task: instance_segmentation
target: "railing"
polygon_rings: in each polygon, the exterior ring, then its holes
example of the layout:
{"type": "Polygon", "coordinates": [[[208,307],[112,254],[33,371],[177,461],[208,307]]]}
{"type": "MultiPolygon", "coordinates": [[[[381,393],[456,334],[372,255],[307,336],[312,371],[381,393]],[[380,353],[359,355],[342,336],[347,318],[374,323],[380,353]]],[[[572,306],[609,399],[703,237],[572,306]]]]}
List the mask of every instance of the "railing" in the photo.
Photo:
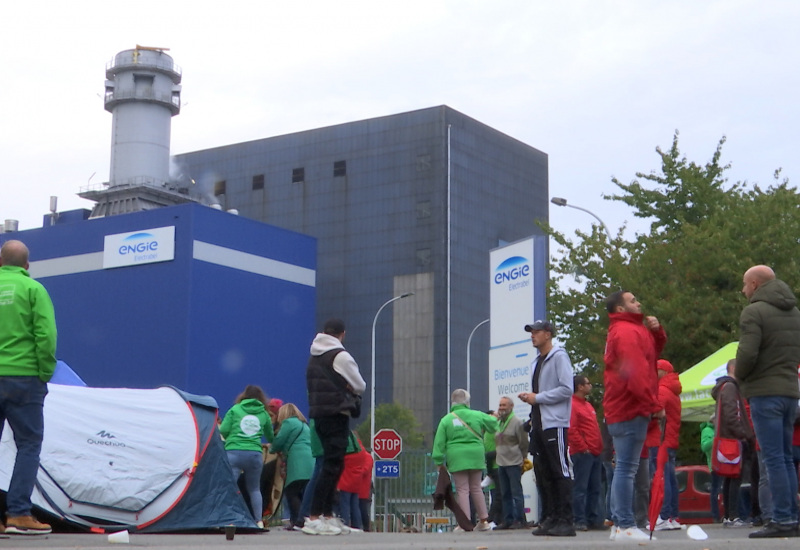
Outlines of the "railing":
{"type": "Polygon", "coordinates": [[[152,59],[142,60],[141,62],[137,63],[131,60],[127,60],[117,63],[116,56],[106,64],[106,71],[113,69],[118,69],[124,67],[153,67],[163,71],[170,72],[180,75],[182,74],[182,69],[170,59],[169,61],[165,60],[159,60],[153,61],[152,59]]]}
{"type": "Polygon", "coordinates": [[[180,109],[180,96],[172,91],[168,92],[157,92],[150,90],[145,91],[137,88],[123,91],[113,90],[106,91],[103,104],[107,104],[130,99],[154,101],[172,105],[175,109],[180,109]]]}
{"type": "Polygon", "coordinates": [[[425,531],[425,518],[436,517],[448,518],[449,522],[443,526],[446,530],[456,525],[455,520],[449,510],[433,511],[433,495],[438,477],[438,469],[431,458],[430,453],[423,450],[404,450],[397,459],[400,463],[400,478],[376,479],[374,495],[376,514],[374,530],[379,531],[425,531]]]}

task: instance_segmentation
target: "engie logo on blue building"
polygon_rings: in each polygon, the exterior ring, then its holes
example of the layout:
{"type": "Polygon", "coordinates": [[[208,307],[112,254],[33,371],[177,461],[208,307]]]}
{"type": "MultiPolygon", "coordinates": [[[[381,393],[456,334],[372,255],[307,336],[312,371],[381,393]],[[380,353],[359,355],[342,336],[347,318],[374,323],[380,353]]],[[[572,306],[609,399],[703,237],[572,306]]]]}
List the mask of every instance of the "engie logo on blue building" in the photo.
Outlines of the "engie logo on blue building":
{"type": "Polygon", "coordinates": [[[165,227],[105,236],[104,247],[103,268],[110,268],[174,260],[175,226],[165,227]]]}
{"type": "Polygon", "coordinates": [[[495,285],[509,284],[508,290],[515,290],[519,288],[527,287],[531,285],[531,268],[529,260],[521,256],[513,256],[503,261],[496,269],[494,273],[493,280],[495,285]]]}

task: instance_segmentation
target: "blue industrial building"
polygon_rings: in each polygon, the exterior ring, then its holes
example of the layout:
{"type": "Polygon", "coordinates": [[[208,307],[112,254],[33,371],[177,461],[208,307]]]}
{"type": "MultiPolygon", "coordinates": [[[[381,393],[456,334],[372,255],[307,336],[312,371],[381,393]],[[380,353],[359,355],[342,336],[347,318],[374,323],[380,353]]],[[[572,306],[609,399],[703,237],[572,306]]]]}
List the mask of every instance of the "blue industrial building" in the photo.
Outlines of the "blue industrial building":
{"type": "MultiPolygon", "coordinates": [[[[183,174],[196,182],[196,189],[226,209],[236,209],[242,216],[316,237],[318,243],[317,328],[330,316],[344,317],[348,327],[345,345],[354,354],[369,384],[372,328],[378,308],[394,296],[413,291],[414,296],[394,302],[376,321],[376,386],[378,403],[396,401],[414,409],[428,437],[448,407],[447,388],[466,387],[467,341],[472,330],[489,316],[490,249],[534,235],[544,235],[535,222],[548,220],[548,155],[444,105],[425,109],[177,155],[174,159],[183,174]]],[[[477,330],[472,341],[471,387],[474,407],[487,407],[488,329],[477,330]]]]}
{"type": "Polygon", "coordinates": [[[46,286],[54,303],[59,333],[57,357],[71,365],[90,386],[148,388],[168,384],[193,393],[214,396],[224,412],[247,384],[258,384],[274,395],[306,408],[305,373],[310,342],[315,332],[316,239],[192,203],[90,220],[80,211],[61,213],[56,224],[28,231],[0,234],[0,243],[12,238],[23,240],[31,251],[31,275],[46,286]],[[146,248],[144,238],[159,229],[175,236],[170,242],[158,241],[159,251],[168,244],[175,247],[173,256],[147,263],[114,266],[109,258],[124,247],[113,247],[113,236],[128,236],[126,249],[146,248]]]}

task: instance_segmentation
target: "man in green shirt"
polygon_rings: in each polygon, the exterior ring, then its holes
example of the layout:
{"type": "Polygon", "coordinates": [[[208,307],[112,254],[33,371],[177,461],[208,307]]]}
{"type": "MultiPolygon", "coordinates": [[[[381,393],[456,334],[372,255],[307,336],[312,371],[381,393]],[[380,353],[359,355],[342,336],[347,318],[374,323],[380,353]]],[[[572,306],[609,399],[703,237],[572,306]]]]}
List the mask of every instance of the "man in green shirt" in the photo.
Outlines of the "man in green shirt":
{"type": "Polygon", "coordinates": [[[31,514],[31,497],[38,469],[44,429],[43,410],[44,399],[47,393],[47,383],[55,371],[56,329],[53,305],[47,292],[41,284],[31,279],[28,273],[28,248],[19,240],[9,240],[0,247],[0,434],[6,419],[13,431],[17,452],[6,500],[7,508],[6,533],[30,535],[51,533],[50,526],[36,520],[31,514]]]}

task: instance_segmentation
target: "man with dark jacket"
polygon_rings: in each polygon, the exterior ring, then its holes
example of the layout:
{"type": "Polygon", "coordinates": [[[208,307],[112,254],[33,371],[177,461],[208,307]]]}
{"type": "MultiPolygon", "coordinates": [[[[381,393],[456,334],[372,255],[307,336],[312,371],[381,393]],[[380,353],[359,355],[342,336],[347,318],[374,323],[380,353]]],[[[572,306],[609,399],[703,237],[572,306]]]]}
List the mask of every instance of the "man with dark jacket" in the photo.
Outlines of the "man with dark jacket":
{"type": "Polygon", "coordinates": [[[658,385],[656,362],[666,342],[666,335],[657,318],[651,316],[645,317],[641,312],[641,305],[633,294],[625,289],[613,293],[605,300],[609,318],[609,327],[604,358],[605,367],[604,374],[604,413],[609,432],[612,437],[616,454],[616,466],[611,489],[611,510],[614,523],[610,538],[618,542],[636,542],[650,540],[636,525],[633,509],[634,479],[639,467],[639,461],[646,437],[648,425],[652,417],[662,418],[665,414],[657,396],[658,385]]]}
{"type": "Polygon", "coordinates": [[[323,449],[323,463],[311,504],[309,521],[305,521],[302,532],[313,535],[335,535],[350,531],[333,517],[333,507],[338,481],[342,471],[350,432],[349,425],[350,416],[354,409],[356,395],[361,395],[366,387],[355,360],[342,346],[345,335],[344,321],[330,318],[324,325],[323,332],[317,334],[311,346],[311,354],[306,373],[309,404],[309,417],[314,420],[314,425],[323,449]]]}
{"type": "Polygon", "coordinates": [[[792,431],[800,391],[798,387],[797,370],[800,363],[800,315],[793,292],[786,283],[776,278],[772,269],[764,265],[757,265],[747,270],[743,277],[743,292],[750,302],[744,309],[740,317],[740,340],[736,358],[735,377],[739,382],[743,396],[749,401],[754,428],[763,456],[773,500],[773,519],[761,529],[750,534],[750,538],[766,538],[798,536],[797,474],[792,460],[792,431]]]}

